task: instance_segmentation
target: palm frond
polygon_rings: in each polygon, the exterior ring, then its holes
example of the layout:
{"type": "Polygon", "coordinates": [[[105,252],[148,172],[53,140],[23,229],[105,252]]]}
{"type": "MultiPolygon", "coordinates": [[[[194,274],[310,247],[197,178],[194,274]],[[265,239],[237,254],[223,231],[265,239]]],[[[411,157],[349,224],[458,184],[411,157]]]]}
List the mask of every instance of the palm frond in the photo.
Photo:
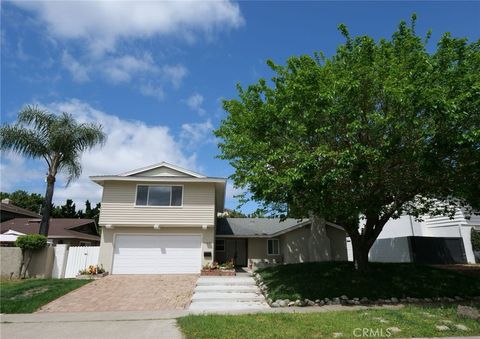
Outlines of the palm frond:
{"type": "Polygon", "coordinates": [[[74,180],[81,176],[82,171],[82,167],[79,160],[80,156],[76,154],[64,159],[61,163],[59,169],[66,174],[67,174],[67,181],[66,186],[67,186],[74,180]]]}
{"type": "Polygon", "coordinates": [[[19,112],[17,120],[18,124],[23,125],[31,125],[34,129],[42,132],[47,133],[51,125],[56,119],[55,115],[45,110],[40,109],[37,105],[28,105],[19,112]]]}
{"type": "Polygon", "coordinates": [[[5,125],[0,128],[0,149],[5,150],[12,150],[26,156],[31,158],[44,157],[49,154],[46,137],[43,133],[17,125],[5,125]]]}

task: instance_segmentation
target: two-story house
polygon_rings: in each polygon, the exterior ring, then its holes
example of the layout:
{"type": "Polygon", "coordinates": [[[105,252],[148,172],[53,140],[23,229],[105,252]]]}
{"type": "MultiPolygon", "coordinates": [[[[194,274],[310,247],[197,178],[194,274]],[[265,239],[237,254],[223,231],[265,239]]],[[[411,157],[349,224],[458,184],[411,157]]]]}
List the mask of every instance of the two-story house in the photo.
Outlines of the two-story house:
{"type": "Polygon", "coordinates": [[[93,181],[103,186],[103,192],[99,224],[102,229],[99,262],[107,271],[117,274],[198,273],[202,266],[213,259],[214,233],[217,212],[223,210],[226,183],[226,179],[208,177],[166,163],[162,163],[117,175],[98,176],[90,177],[93,181]]]}
{"type": "Polygon", "coordinates": [[[99,223],[102,229],[99,262],[111,274],[164,274],[199,273],[202,266],[213,261],[234,260],[237,265],[255,267],[278,263],[332,260],[347,260],[345,231],[339,226],[322,220],[315,222],[306,219],[300,220],[261,219],[247,218],[238,219],[222,218],[217,222],[217,214],[224,211],[226,179],[207,176],[166,163],[162,163],[117,175],[93,176],[92,180],[103,187],[103,193],[99,223]]]}

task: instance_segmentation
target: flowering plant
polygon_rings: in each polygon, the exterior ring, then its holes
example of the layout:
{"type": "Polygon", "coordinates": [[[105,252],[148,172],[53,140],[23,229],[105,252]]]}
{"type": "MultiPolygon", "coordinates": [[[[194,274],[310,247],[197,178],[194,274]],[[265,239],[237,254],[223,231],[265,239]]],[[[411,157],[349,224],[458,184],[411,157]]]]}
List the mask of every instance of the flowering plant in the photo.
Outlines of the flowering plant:
{"type": "Polygon", "coordinates": [[[105,271],[102,265],[98,266],[99,265],[89,265],[88,267],[83,270],[80,270],[79,273],[81,275],[92,275],[101,274],[105,272],[105,271]]]}

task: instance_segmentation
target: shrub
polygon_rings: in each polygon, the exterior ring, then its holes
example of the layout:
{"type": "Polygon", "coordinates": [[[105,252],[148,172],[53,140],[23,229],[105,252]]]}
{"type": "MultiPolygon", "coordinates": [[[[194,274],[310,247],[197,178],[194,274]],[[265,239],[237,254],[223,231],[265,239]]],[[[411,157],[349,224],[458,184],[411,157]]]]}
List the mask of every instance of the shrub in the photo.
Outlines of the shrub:
{"type": "Polygon", "coordinates": [[[31,261],[33,252],[40,250],[45,247],[46,247],[47,243],[47,239],[45,236],[37,234],[30,234],[28,235],[23,235],[18,237],[15,242],[16,246],[22,249],[22,261],[19,274],[19,277],[25,278],[26,276],[27,270],[31,261]]]}
{"type": "Polygon", "coordinates": [[[42,249],[42,248],[46,247],[47,243],[47,239],[44,235],[36,234],[30,234],[28,235],[23,235],[18,237],[15,242],[15,245],[23,250],[29,250],[33,251],[42,249]]]}

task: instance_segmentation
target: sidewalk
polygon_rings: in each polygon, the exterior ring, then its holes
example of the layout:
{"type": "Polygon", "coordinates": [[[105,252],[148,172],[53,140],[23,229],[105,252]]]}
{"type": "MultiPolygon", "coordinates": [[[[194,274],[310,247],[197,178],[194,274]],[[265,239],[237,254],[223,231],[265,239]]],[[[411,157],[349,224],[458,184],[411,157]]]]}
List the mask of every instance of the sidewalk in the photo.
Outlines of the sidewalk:
{"type": "Polygon", "coordinates": [[[79,313],[43,313],[21,314],[1,314],[0,334],[2,339],[54,339],[58,338],[81,339],[89,338],[96,339],[144,338],[149,339],[167,338],[182,339],[182,334],[177,326],[175,318],[186,315],[187,311],[175,311],[169,312],[101,312],[79,313]]]}

